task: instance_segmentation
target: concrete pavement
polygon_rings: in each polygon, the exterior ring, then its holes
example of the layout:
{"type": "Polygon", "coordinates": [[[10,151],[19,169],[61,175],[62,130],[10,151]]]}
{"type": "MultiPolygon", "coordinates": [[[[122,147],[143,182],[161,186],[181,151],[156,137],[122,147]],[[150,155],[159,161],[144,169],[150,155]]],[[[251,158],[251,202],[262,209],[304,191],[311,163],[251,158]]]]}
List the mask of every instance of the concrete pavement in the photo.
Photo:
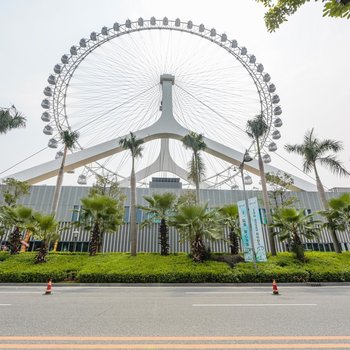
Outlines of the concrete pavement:
{"type": "Polygon", "coordinates": [[[346,348],[350,348],[350,286],[308,287],[298,287],[280,286],[280,295],[273,296],[271,287],[239,287],[167,286],[99,287],[85,286],[58,287],[54,285],[52,295],[44,296],[45,288],[40,286],[0,286],[0,348],[31,348],[43,346],[50,348],[101,348],[217,348],[346,348]],[[149,339],[139,337],[154,337],[149,339]],[[28,338],[34,336],[39,338],[28,338]]]}

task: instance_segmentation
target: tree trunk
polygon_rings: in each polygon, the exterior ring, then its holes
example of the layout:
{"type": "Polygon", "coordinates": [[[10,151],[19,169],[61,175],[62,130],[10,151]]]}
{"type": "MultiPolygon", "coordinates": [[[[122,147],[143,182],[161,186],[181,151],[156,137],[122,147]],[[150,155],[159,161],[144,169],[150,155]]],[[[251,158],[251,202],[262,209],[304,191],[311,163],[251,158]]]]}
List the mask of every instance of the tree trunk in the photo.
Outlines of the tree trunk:
{"type": "Polygon", "coordinates": [[[313,163],[314,169],[316,180],[317,189],[319,193],[321,201],[325,210],[329,209],[329,205],[326,197],[323,185],[320,179],[317,170],[315,162],[314,165],[313,163]]]}
{"type": "Polygon", "coordinates": [[[12,255],[17,254],[20,252],[21,240],[20,232],[20,228],[16,226],[11,234],[10,233],[8,244],[11,256],[12,255]]]}
{"type": "Polygon", "coordinates": [[[295,254],[297,259],[300,261],[305,262],[305,254],[303,245],[301,240],[299,236],[295,233],[293,234],[292,243],[292,250],[295,254]]]}
{"type": "Polygon", "coordinates": [[[41,243],[40,247],[34,261],[36,264],[43,263],[47,262],[46,257],[48,253],[48,246],[47,242],[43,240],[41,243]]]}
{"type": "Polygon", "coordinates": [[[137,236],[136,215],[136,181],[134,165],[134,158],[132,158],[132,167],[130,180],[131,192],[131,202],[130,211],[131,209],[130,218],[130,242],[131,256],[136,256],[137,254],[137,236]]]}
{"type": "Polygon", "coordinates": [[[237,255],[239,252],[239,246],[238,237],[234,230],[230,229],[229,236],[230,242],[230,246],[231,254],[233,255],[237,255]]]}
{"type": "Polygon", "coordinates": [[[194,158],[196,166],[196,175],[195,179],[196,195],[196,204],[198,205],[200,202],[200,183],[199,179],[200,175],[199,172],[198,155],[197,153],[194,153],[194,158]]]}
{"type": "Polygon", "coordinates": [[[58,174],[55,189],[53,197],[51,212],[53,216],[56,216],[56,214],[58,206],[61,190],[63,179],[64,173],[64,169],[67,152],[67,148],[65,145],[61,164],[58,174]]]}
{"type": "Polygon", "coordinates": [[[266,212],[268,237],[270,247],[271,255],[276,256],[276,248],[273,233],[271,226],[272,220],[268,195],[264,168],[264,164],[261,155],[260,149],[259,140],[256,140],[258,152],[258,159],[260,175],[263,196],[263,200],[266,212]]]}
{"type": "MultiPolygon", "coordinates": [[[[329,210],[329,205],[326,196],[323,185],[319,177],[315,162],[313,164],[316,179],[316,183],[318,192],[323,206],[325,210],[329,210]]],[[[332,223],[332,219],[329,219],[329,231],[334,247],[336,253],[342,253],[342,251],[340,243],[338,238],[336,234],[336,230],[334,228],[332,223]]]]}
{"type": "Polygon", "coordinates": [[[194,262],[203,262],[205,254],[205,247],[203,243],[202,238],[198,235],[197,234],[191,245],[192,258],[194,262]]]}
{"type": "Polygon", "coordinates": [[[159,229],[159,241],[161,248],[161,255],[165,256],[169,254],[168,232],[168,228],[166,224],[166,220],[163,218],[162,217],[159,229]]]}
{"type": "Polygon", "coordinates": [[[89,255],[91,256],[95,256],[98,250],[100,238],[100,234],[99,223],[97,222],[95,222],[91,235],[90,241],[89,244],[89,255]]]}

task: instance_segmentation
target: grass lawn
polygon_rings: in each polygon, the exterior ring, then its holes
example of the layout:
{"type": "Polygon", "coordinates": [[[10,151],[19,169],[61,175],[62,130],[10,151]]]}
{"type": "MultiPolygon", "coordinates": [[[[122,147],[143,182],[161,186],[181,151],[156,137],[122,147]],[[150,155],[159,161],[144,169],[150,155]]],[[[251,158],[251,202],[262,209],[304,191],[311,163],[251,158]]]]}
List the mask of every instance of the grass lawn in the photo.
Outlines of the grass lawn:
{"type": "Polygon", "coordinates": [[[152,253],[139,253],[136,258],[127,253],[106,253],[91,257],[84,253],[49,253],[48,262],[41,265],[33,264],[35,253],[23,253],[12,257],[7,252],[0,252],[0,282],[46,282],[50,277],[55,282],[71,281],[76,282],[107,283],[227,283],[254,282],[270,282],[273,278],[280,282],[335,282],[350,281],[350,252],[339,254],[327,252],[307,252],[308,263],[301,263],[294,259],[291,253],[280,253],[275,257],[270,257],[266,263],[259,263],[257,271],[254,270],[252,263],[239,263],[232,268],[224,262],[208,261],[199,264],[192,261],[187,254],[173,254],[165,257],[152,253]]]}

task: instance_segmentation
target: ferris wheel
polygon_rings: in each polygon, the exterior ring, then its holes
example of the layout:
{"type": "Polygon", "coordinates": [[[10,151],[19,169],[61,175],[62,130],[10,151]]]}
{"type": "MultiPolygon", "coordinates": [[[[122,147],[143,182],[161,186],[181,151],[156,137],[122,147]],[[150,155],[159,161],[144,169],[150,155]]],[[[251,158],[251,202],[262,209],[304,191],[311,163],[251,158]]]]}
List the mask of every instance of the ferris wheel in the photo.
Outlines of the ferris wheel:
{"type": "MultiPolygon", "coordinates": [[[[85,184],[89,175],[102,172],[113,174],[121,181],[126,183],[129,173],[127,169],[127,152],[121,152],[115,141],[131,132],[146,140],[144,155],[140,161],[137,176],[140,182],[156,172],[172,173],[185,179],[189,152],[183,148],[180,139],[186,132],[193,131],[205,135],[208,148],[205,158],[207,169],[207,178],[204,182],[208,188],[235,184],[236,173],[234,166],[239,164],[246,149],[254,150],[254,145],[246,133],[246,122],[258,114],[263,115],[269,130],[263,141],[264,151],[263,159],[266,164],[271,162],[270,152],[277,151],[276,141],[282,136],[278,128],[282,126],[280,100],[270,76],[256,57],[234,39],[229,39],[225,33],[219,35],[214,28],[206,28],[203,24],[195,25],[190,21],[170,20],[166,17],[160,20],[153,17],[149,20],[140,18],[136,21],[127,20],[123,23],[116,23],[111,27],[103,27],[100,32],[94,32],[71,47],[68,54],[62,55],[60,63],[54,66],[54,73],[49,76],[41,105],[44,110],[41,117],[45,124],[43,132],[50,136],[48,147],[57,149],[56,160],[61,157],[59,132],[67,129],[78,131],[80,135],[77,154],[78,161],[72,163],[71,168],[84,167],[78,178],[78,183],[85,184]]],[[[257,174],[257,166],[246,167],[252,172],[257,174]]]]}

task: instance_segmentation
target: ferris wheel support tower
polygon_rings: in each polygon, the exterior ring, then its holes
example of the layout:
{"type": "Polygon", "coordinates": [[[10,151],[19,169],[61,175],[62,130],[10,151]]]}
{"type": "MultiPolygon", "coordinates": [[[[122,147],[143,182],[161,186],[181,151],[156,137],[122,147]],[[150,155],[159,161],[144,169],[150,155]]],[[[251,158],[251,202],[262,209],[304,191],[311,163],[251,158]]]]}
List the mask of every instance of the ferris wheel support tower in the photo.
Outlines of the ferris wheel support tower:
{"type": "MultiPolygon", "coordinates": [[[[162,74],[160,77],[160,83],[162,86],[162,113],[159,119],[152,125],[146,128],[139,130],[133,132],[138,139],[142,139],[147,142],[157,139],[163,140],[160,154],[154,163],[137,173],[137,181],[156,172],[163,171],[169,171],[182,178],[187,177],[186,170],[177,165],[171,157],[168,146],[168,139],[180,140],[190,131],[178,123],[173,115],[172,88],[175,82],[175,77],[170,74],[162,74]]],[[[66,172],[123,151],[124,149],[120,146],[119,141],[126,136],[122,136],[111,140],[76,152],[67,156],[65,166],[66,172]]],[[[30,184],[34,184],[56,176],[61,163],[59,158],[8,176],[22,181],[26,181],[30,184]]],[[[207,146],[205,152],[237,166],[241,165],[244,155],[242,153],[208,138],[202,137],[207,146]]],[[[294,181],[291,190],[316,191],[316,186],[300,178],[290,174],[294,181]]],[[[249,172],[259,176],[258,160],[253,160],[249,164],[245,163],[244,168],[249,172]]],[[[279,169],[273,166],[265,164],[265,168],[266,172],[277,172],[279,169]]],[[[124,180],[123,185],[127,185],[124,180]]]]}

